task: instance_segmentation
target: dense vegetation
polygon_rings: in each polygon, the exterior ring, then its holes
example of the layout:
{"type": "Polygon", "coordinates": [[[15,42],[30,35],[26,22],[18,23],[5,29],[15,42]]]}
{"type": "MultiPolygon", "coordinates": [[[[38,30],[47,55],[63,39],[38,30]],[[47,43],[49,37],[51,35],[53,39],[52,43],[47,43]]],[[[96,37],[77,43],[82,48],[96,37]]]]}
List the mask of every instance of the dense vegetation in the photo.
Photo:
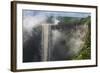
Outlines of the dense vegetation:
{"type": "Polygon", "coordinates": [[[82,24],[88,25],[88,31],[85,38],[85,42],[83,46],[81,51],[73,58],[76,59],[90,59],[91,57],[91,27],[90,29],[91,24],[90,17],[88,17],[83,19],[79,22],[82,24]]]}
{"type": "MultiPolygon", "coordinates": [[[[61,20],[60,24],[69,25],[75,26],[75,24],[78,25],[88,25],[88,33],[87,31],[86,35],[84,39],[85,43],[84,44],[81,48],[82,48],[77,54],[69,58],[75,60],[86,59],[90,59],[91,57],[91,20],[89,19],[91,19],[89,15],[88,17],[84,18],[79,18],[65,17],[59,17],[60,21],[61,20]]],[[[71,37],[70,33],[69,36],[71,37]]],[[[67,27],[68,27],[68,26],[67,25],[67,27]]],[[[68,31],[68,33],[69,33],[69,32],[68,31]]],[[[68,37],[68,34],[67,35],[68,37]]],[[[74,48],[73,47],[73,49],[74,49],[74,48]]]]}

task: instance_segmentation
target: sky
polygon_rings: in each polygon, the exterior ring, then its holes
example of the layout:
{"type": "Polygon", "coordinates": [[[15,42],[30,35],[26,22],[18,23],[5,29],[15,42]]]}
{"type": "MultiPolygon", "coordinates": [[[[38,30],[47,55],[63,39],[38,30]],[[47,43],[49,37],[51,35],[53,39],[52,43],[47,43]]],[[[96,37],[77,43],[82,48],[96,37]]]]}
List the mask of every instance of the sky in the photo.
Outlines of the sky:
{"type": "Polygon", "coordinates": [[[84,13],[80,12],[82,13],[76,12],[64,12],[58,11],[60,12],[56,11],[46,11],[32,10],[23,10],[23,16],[34,16],[38,14],[49,16],[51,15],[56,16],[61,16],[74,17],[79,17],[84,18],[91,15],[89,14],[91,13],[84,13]]]}

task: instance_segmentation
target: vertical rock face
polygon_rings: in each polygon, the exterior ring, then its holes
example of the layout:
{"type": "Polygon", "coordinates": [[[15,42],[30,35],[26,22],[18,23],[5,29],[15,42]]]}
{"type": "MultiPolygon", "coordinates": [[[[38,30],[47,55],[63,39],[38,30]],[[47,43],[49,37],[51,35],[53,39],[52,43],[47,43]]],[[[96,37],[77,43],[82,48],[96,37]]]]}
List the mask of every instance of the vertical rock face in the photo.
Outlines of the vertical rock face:
{"type": "Polygon", "coordinates": [[[75,26],[71,28],[69,29],[71,30],[66,30],[68,29],[64,30],[64,32],[57,29],[53,30],[52,31],[52,37],[53,49],[51,53],[52,53],[51,61],[52,60],[70,60],[73,55],[77,55],[82,48],[85,42],[84,40],[87,33],[88,27],[88,25],[79,25],[75,26]],[[70,33],[65,33],[68,32],[70,33]]]}
{"type": "Polygon", "coordinates": [[[76,31],[72,33],[72,37],[69,42],[68,44],[70,44],[70,48],[73,52],[73,53],[77,54],[82,48],[85,42],[85,40],[84,40],[86,35],[88,31],[88,25],[80,25],[76,27],[76,31]]]}

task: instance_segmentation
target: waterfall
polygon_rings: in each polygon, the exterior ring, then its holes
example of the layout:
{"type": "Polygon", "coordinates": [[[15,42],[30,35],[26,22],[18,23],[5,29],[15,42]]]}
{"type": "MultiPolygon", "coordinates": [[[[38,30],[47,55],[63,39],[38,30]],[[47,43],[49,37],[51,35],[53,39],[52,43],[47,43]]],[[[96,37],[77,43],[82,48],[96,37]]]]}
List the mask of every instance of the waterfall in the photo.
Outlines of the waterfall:
{"type": "Polygon", "coordinates": [[[42,24],[42,33],[43,31],[42,36],[42,44],[43,48],[41,49],[43,49],[42,58],[43,61],[47,61],[48,59],[48,38],[49,34],[48,36],[49,32],[48,28],[49,28],[48,24],[44,24],[43,26],[42,24]]]}

